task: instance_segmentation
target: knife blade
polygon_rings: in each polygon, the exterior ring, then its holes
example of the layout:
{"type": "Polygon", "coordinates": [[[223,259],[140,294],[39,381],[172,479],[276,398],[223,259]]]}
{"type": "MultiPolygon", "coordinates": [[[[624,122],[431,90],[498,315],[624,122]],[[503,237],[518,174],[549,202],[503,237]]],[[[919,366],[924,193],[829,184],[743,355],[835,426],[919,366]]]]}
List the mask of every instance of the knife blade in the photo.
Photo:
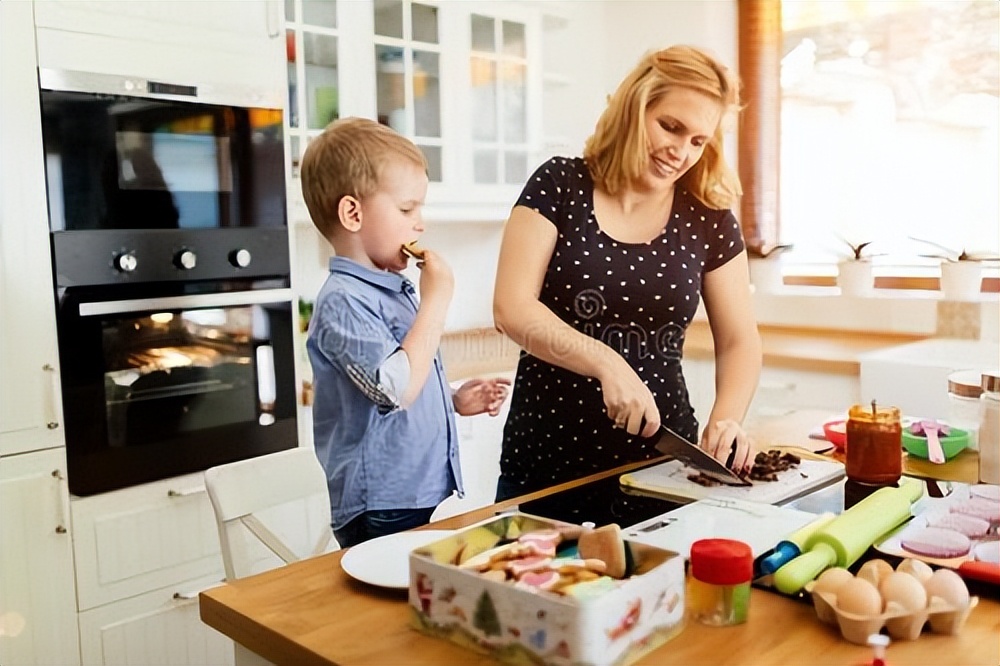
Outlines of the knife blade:
{"type": "Polygon", "coordinates": [[[724,484],[738,486],[749,486],[754,485],[750,481],[742,478],[698,446],[690,442],[665,426],[661,426],[661,436],[655,447],[660,452],[668,455],[679,461],[686,466],[690,467],[724,484]]]}

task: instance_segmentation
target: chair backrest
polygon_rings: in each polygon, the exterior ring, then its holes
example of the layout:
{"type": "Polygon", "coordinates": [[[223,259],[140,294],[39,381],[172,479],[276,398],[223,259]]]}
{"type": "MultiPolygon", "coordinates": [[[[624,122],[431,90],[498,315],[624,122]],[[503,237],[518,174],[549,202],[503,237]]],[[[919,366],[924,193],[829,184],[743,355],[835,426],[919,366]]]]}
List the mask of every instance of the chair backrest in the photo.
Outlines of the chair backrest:
{"type": "Polygon", "coordinates": [[[334,550],[338,547],[332,536],[329,494],[325,472],[311,447],[299,447],[275,453],[214,467],[205,471],[205,485],[216,516],[227,580],[232,580],[271,569],[303,558],[334,550]]]}

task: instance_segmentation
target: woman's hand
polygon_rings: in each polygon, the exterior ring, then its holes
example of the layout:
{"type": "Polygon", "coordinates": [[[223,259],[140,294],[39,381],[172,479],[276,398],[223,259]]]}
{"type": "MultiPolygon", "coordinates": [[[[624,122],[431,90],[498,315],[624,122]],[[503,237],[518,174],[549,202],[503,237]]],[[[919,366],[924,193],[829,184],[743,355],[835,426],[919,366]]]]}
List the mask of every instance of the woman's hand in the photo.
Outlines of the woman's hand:
{"type": "Polygon", "coordinates": [[[728,466],[734,471],[742,475],[748,474],[753,466],[757,451],[756,446],[751,437],[745,432],[740,424],[733,420],[725,419],[709,423],[703,431],[699,445],[715,458],[725,464],[732,454],[732,464],[728,466]]]}
{"type": "Polygon", "coordinates": [[[457,413],[464,416],[470,416],[487,413],[491,416],[497,416],[502,405],[507,396],[511,382],[505,378],[495,378],[491,379],[475,379],[467,381],[456,390],[453,397],[454,406],[457,413]]]}
{"type": "Polygon", "coordinates": [[[653,437],[660,429],[660,414],[651,392],[629,365],[621,358],[621,362],[600,377],[602,393],[608,417],[615,423],[614,427],[623,429],[631,435],[639,435],[643,437],[653,437]]]}

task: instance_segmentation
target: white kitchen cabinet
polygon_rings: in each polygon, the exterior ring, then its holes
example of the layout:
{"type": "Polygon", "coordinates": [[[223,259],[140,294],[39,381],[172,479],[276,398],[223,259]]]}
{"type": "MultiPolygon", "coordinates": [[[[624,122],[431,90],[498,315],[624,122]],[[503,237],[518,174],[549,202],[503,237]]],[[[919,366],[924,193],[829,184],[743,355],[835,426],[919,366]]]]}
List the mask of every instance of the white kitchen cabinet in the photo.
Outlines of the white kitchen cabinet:
{"type": "Polygon", "coordinates": [[[196,2],[181,2],[174,0],[37,0],[34,5],[39,67],[139,77],[172,83],[224,88],[236,86],[253,91],[255,105],[272,108],[285,108],[283,60],[285,41],[281,26],[281,6],[277,0],[203,0],[196,2]]]}
{"type": "Polygon", "coordinates": [[[80,614],[81,653],[83,666],[231,666],[234,662],[234,644],[230,639],[201,622],[197,593],[220,583],[218,577],[210,576],[157,590],[85,611],[80,614]]]}
{"type": "Polygon", "coordinates": [[[0,182],[4,188],[0,200],[0,455],[60,446],[64,443],[62,434],[54,301],[52,283],[36,66],[30,3],[4,2],[0,4],[0,85],[4,98],[0,111],[0,182]]]}
{"type": "Polygon", "coordinates": [[[196,473],[82,498],[75,498],[72,503],[79,609],[85,611],[101,605],[208,576],[221,581],[224,577],[219,540],[213,511],[205,489],[202,474],[196,473]]]}
{"type": "Polygon", "coordinates": [[[68,493],[64,449],[56,448],[0,458],[0,540],[3,550],[0,560],[0,664],[15,666],[67,666],[80,663],[74,584],[73,556],[69,524],[68,493]]]}

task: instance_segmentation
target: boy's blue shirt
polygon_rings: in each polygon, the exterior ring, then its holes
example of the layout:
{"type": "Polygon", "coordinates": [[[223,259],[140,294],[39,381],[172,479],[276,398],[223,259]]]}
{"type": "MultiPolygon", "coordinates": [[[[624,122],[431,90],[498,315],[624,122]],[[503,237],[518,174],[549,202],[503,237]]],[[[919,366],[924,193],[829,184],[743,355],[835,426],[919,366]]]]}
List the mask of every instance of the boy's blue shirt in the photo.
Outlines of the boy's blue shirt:
{"type": "Polygon", "coordinates": [[[315,450],[327,473],[330,490],[333,528],[337,530],[365,511],[434,507],[457,490],[463,495],[454,404],[439,352],[435,356],[433,368],[417,399],[406,409],[399,408],[393,385],[406,384],[398,378],[398,356],[386,366],[382,365],[396,352],[415,319],[418,304],[412,282],[398,273],[372,270],[343,257],[332,257],[329,274],[317,297],[309,328],[307,349],[313,372],[315,399],[312,409],[315,450]]]}

